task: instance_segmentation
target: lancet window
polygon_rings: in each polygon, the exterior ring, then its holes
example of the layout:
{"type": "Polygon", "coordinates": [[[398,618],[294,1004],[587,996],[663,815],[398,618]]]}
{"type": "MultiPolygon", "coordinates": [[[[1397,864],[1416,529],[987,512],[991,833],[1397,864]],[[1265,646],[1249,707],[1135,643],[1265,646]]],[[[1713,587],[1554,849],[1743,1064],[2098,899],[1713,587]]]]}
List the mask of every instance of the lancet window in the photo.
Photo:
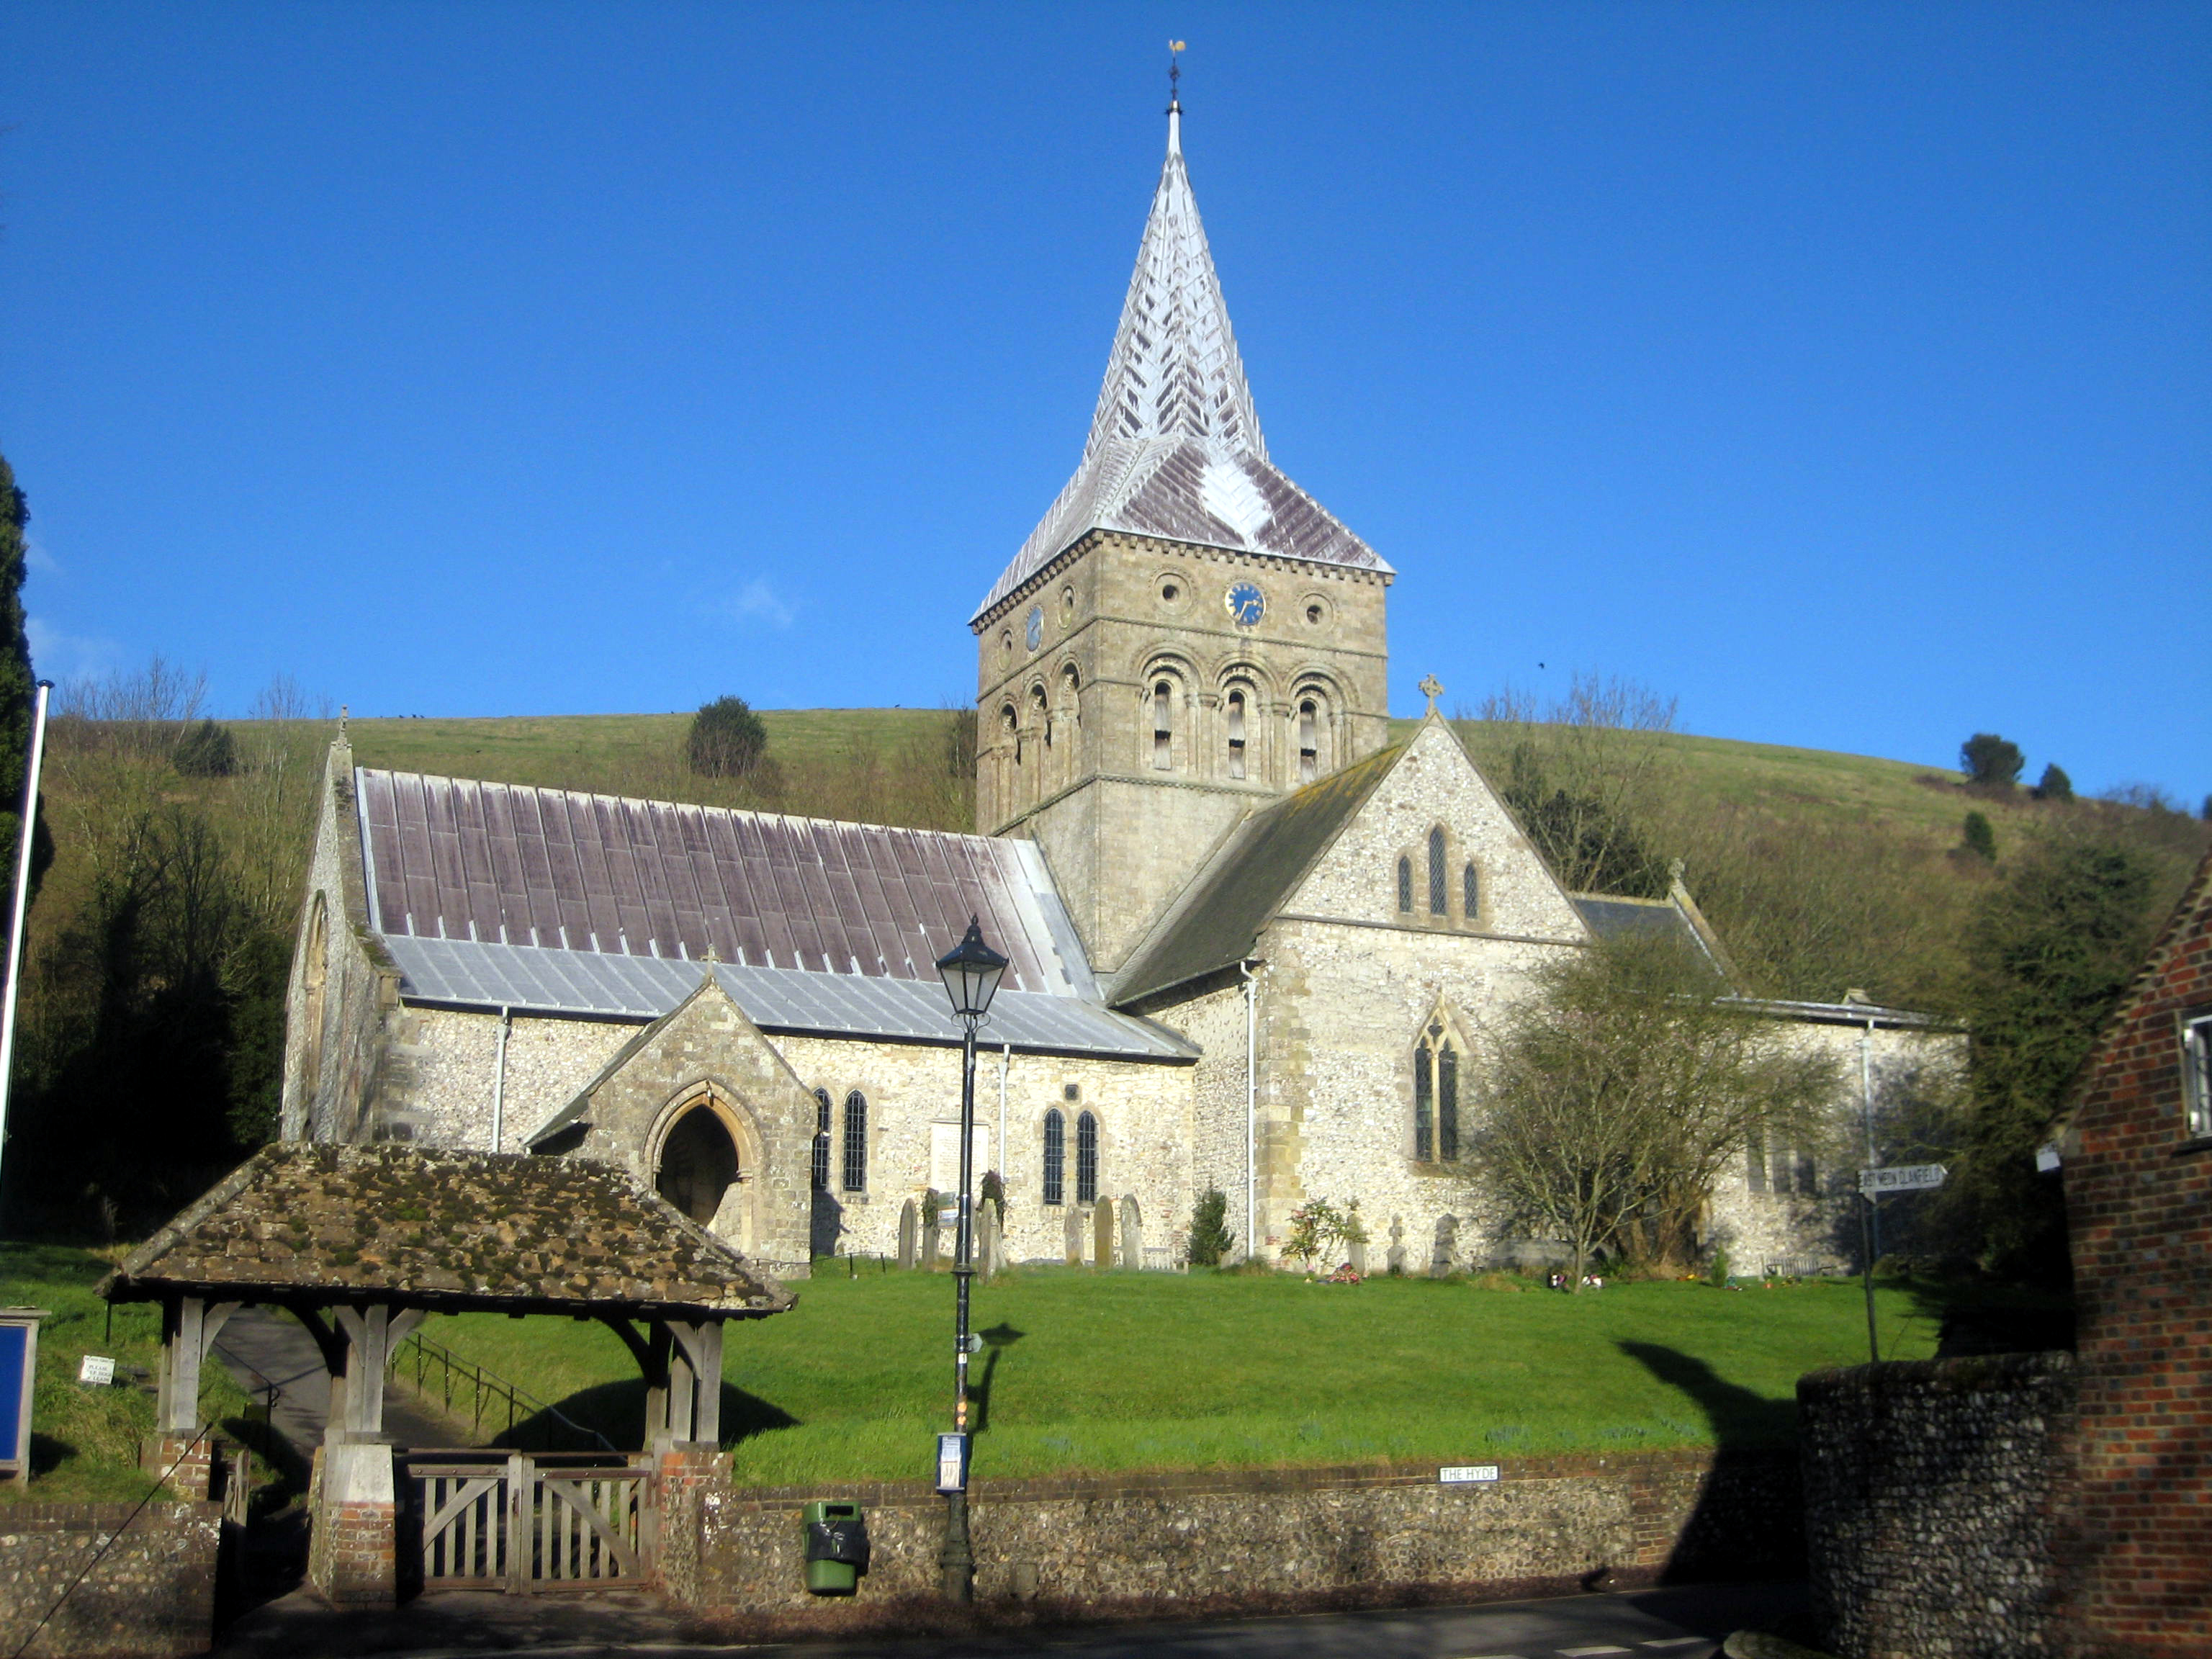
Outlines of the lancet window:
{"type": "Polygon", "coordinates": [[[1042,1202],[1048,1206],[1058,1206],[1064,1203],[1065,1118],[1057,1108],[1048,1109],[1044,1116],[1042,1132],[1042,1202]]]}
{"type": "Polygon", "coordinates": [[[842,1184],[846,1192],[862,1192],[866,1188],[868,1104],[861,1091],[855,1090],[848,1094],[844,1106],[842,1170],[842,1184]]]}
{"type": "Polygon", "coordinates": [[[1171,682],[1162,678],[1155,684],[1152,697],[1153,728],[1152,764],[1156,769],[1172,769],[1172,711],[1174,688],[1171,682]]]}
{"type": "Polygon", "coordinates": [[[1076,1176],[1076,1201],[1079,1204],[1094,1204],[1097,1199],[1099,1168],[1097,1121],[1092,1113],[1086,1110],[1079,1115],[1077,1124],[1076,1176]]]}
{"type": "Polygon", "coordinates": [[[1247,697],[1243,689],[1233,689],[1228,693],[1226,703],[1227,767],[1228,777],[1236,780],[1247,778],[1247,697]]]}
{"type": "Polygon", "coordinates": [[[1471,922],[1478,921],[1480,911],[1480,877],[1475,864],[1469,860],[1464,866],[1462,876],[1462,905],[1464,919],[1471,922]]]}
{"type": "Polygon", "coordinates": [[[1418,1042],[1413,1057],[1414,1157],[1420,1162],[1453,1162],[1460,1153],[1459,1094],[1460,1052],[1454,1037],[1441,1018],[1432,1018],[1418,1042]]]}
{"type": "Polygon", "coordinates": [[[1397,907],[1401,913],[1410,913],[1413,908],[1413,867],[1410,857],[1401,856],[1397,863],[1397,907]]]}
{"type": "Polygon", "coordinates": [[[818,1088],[813,1091],[817,1105],[817,1124],[811,1148],[811,1175],[813,1189],[818,1192],[829,1191],[830,1186],[832,1104],[827,1090],[818,1088]]]}
{"type": "Polygon", "coordinates": [[[1316,781],[1319,769],[1319,708],[1315,698],[1308,697],[1299,702],[1297,717],[1298,781],[1302,785],[1316,781]]]}
{"type": "Polygon", "coordinates": [[[1428,908],[1431,915],[1441,916],[1447,914],[1447,891],[1445,837],[1440,827],[1431,829],[1427,839],[1428,908]]]}

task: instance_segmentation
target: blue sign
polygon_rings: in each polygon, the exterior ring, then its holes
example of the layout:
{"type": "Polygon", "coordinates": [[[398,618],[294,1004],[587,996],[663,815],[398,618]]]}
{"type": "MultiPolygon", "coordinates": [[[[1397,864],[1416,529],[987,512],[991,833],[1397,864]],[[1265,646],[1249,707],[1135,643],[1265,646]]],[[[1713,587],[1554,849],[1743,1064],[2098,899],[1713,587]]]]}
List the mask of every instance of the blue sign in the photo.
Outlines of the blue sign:
{"type": "Polygon", "coordinates": [[[29,1395],[27,1370],[31,1352],[31,1341],[35,1328],[28,1323],[0,1322],[0,1468],[20,1461],[27,1455],[29,1395]]]}

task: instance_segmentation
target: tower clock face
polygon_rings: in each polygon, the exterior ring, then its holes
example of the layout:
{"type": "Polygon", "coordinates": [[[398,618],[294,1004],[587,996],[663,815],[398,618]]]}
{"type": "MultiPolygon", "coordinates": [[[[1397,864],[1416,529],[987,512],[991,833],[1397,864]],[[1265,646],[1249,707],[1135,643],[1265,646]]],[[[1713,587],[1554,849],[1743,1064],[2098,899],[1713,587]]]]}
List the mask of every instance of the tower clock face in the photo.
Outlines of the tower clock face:
{"type": "Polygon", "coordinates": [[[1033,606],[1029,611],[1026,621],[1026,641],[1028,649],[1032,652],[1038,649],[1042,642],[1043,626],[1043,613],[1041,606],[1033,606]]]}
{"type": "Polygon", "coordinates": [[[1265,614],[1266,605],[1265,597],[1259,586],[1249,581],[1241,581],[1231,586],[1225,595],[1225,604],[1231,617],[1238,626],[1249,627],[1255,625],[1265,614]]]}

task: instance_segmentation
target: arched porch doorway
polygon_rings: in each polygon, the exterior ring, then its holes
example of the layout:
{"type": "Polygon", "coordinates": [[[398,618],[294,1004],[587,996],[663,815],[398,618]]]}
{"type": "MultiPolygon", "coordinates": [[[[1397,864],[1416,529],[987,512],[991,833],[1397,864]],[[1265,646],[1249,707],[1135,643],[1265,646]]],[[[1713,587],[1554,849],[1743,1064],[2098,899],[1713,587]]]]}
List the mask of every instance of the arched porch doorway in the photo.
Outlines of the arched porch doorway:
{"type": "Polygon", "coordinates": [[[730,1188],[738,1179],[740,1163],[737,1146],[718,1114],[702,1102],[684,1113],[664,1138],[654,1179],[657,1192],[691,1219],[703,1226],[712,1225],[730,1188]]]}

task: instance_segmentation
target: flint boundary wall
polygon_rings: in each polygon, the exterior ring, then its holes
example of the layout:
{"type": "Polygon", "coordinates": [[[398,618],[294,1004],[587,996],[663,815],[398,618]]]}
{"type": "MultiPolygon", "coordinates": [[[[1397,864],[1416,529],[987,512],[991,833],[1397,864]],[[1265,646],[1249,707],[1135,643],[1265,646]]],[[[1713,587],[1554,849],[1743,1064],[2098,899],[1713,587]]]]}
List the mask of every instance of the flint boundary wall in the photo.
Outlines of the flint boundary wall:
{"type": "Polygon", "coordinates": [[[212,1634],[222,1519],[219,1503],[150,1504],[132,1520],[130,1504],[53,1504],[32,1501],[0,1504],[0,1653],[13,1655],[29,1640],[23,1659],[70,1659],[91,1656],[153,1659],[204,1651],[212,1634]],[[40,1622],[112,1535],[115,1540],[33,1638],[40,1622]]]}
{"type": "MultiPolygon", "coordinates": [[[[1791,1575],[1803,1570],[1796,1455],[1696,1452],[1510,1460],[1495,1482],[1441,1485],[1437,1466],[1139,1474],[974,1483],[970,1507],[977,1596],[995,1624],[1068,1616],[1127,1617],[1386,1606],[1571,1590],[1586,1583],[1791,1575]]],[[[938,1606],[945,1499],[921,1484],[733,1490],[724,1459],[713,1478],[667,1494],[660,1563],[667,1591],[705,1618],[761,1634],[890,1627],[938,1606]],[[804,1592],[800,1504],[823,1497],[866,1506],[872,1565],[852,1599],[813,1598],[804,1592]]]]}
{"type": "Polygon", "coordinates": [[[1811,1373],[1799,1381],[1798,1397],[1811,1595],[1825,1645],[1844,1659],[1978,1659],[2066,1650],[2061,1614],[2060,1521],[2077,1405],[2074,1356],[2052,1352],[1902,1363],[1811,1373]]]}

